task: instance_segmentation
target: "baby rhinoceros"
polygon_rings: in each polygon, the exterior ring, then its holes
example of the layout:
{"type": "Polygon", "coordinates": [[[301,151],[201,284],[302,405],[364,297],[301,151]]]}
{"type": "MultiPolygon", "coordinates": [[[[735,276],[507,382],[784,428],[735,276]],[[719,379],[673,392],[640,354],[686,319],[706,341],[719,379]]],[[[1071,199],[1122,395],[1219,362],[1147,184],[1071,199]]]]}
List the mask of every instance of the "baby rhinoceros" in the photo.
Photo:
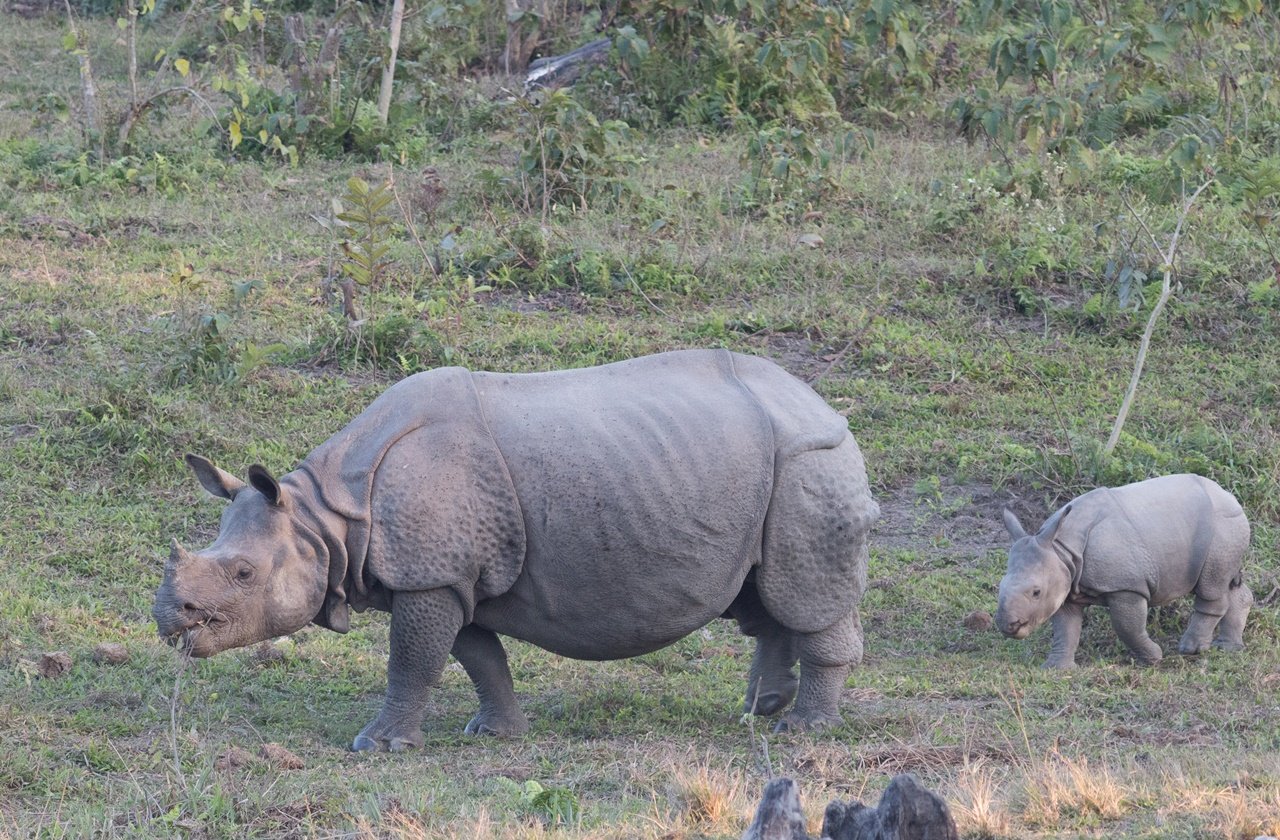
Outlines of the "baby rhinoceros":
{"type": "Polygon", "coordinates": [[[1194,612],[1178,647],[1181,654],[1198,654],[1211,646],[1236,651],[1243,649],[1242,633],[1254,598],[1242,578],[1242,562],[1250,540],[1250,525],[1237,499],[1213,481],[1196,475],[1182,474],[1156,478],[1116,488],[1098,488],[1071,501],[1048,518],[1038,533],[1029,536],[1012,512],[1004,510],[1004,522],[1014,540],[1009,552],[1007,573],[1001,581],[995,624],[1006,636],[1021,639],[1049,618],[1053,624],[1052,646],[1045,667],[1072,668],[1081,631],[1084,606],[1105,604],[1117,635],[1141,664],[1156,664],[1162,657],[1161,648],[1147,635],[1148,605],[1161,605],[1194,593],[1194,612]]]}
{"type": "Polygon", "coordinates": [[[561,655],[592,661],[631,657],[665,647],[719,617],[734,618],[756,642],[744,707],[762,715],[787,711],[778,727],[800,729],[834,724],[847,672],[863,655],[858,605],[866,584],[867,532],[878,514],[860,452],[845,420],[804,384],[765,359],[719,351],[671,352],[588,369],[512,375],[443,368],[411,376],[388,389],[352,422],[279,480],[255,464],[245,484],[196,455],[186,459],[207,491],[228,500],[216,542],[194,554],[175,544],[152,610],[161,634],[198,657],[294,632],[310,622],[346,633],[350,608],[391,612],[387,694],[381,712],[353,741],[358,751],[420,746],[427,695],[452,653],[475,684],[481,707],[465,732],[513,735],[527,731],[499,634],[519,638],[561,655]]]}

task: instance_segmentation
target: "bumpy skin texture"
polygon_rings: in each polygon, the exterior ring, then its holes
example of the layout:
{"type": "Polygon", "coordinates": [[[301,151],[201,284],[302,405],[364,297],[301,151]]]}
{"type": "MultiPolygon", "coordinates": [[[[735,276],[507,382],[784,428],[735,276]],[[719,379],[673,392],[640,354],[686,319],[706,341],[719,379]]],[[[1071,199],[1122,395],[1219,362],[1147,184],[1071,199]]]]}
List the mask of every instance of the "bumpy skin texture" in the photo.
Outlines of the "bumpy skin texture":
{"type": "Polygon", "coordinates": [[[1186,473],[1157,478],[1117,488],[1100,488],[1080,496],[1048,518],[1038,533],[1029,536],[1011,513],[1005,510],[1005,524],[1014,539],[1006,575],[1001,582],[995,624],[1005,635],[1023,639],[1047,618],[1053,621],[1053,641],[1046,667],[1072,668],[1086,605],[1107,605],[1114,629],[1139,663],[1153,664],[1163,658],[1161,648],[1146,634],[1147,607],[1165,604],[1189,594],[1195,595],[1194,612],[1178,647],[1181,654],[1197,654],[1212,646],[1228,650],[1243,650],[1242,633],[1253,598],[1242,578],[1242,564],[1250,539],[1250,525],[1237,499],[1211,480],[1186,473]]]}
{"type": "MultiPolygon", "coordinates": [[[[392,629],[387,698],[382,712],[355,740],[356,749],[397,749],[418,744],[425,694],[451,651],[475,682],[481,707],[467,732],[513,735],[526,731],[498,634],[514,636],[568,657],[603,660],[634,656],[666,646],[718,617],[734,617],[757,642],[745,707],[769,715],[795,703],[778,728],[822,727],[838,721],[838,699],[850,666],[862,659],[862,633],[857,608],[866,584],[867,532],[877,516],[860,454],[844,420],[806,386],[766,360],[719,351],[679,351],[588,369],[516,376],[442,368],[402,380],[276,484],[295,533],[271,535],[295,546],[271,578],[273,591],[290,585],[307,593],[301,609],[325,627],[345,631],[348,607],[392,610],[392,629]]],[[[225,577],[226,556],[257,556],[269,550],[257,526],[242,533],[225,521],[215,570],[198,555],[164,579],[155,612],[162,634],[201,641],[197,656],[252,642],[262,631],[215,634],[197,619],[222,610],[213,582],[225,577]]],[[[236,481],[215,467],[193,464],[207,489],[231,499],[237,524],[270,517],[267,495],[223,489],[236,481]]],[[[297,630],[296,609],[289,622],[271,622],[272,635],[297,630]]]]}

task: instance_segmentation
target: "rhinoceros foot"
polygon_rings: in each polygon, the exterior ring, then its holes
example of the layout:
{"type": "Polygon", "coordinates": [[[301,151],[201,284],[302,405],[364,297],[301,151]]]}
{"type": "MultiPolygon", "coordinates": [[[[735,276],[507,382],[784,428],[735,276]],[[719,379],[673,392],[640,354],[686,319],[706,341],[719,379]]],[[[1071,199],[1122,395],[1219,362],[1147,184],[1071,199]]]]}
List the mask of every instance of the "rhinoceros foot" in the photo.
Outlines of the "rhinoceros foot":
{"type": "Polygon", "coordinates": [[[1244,643],[1225,639],[1219,638],[1212,643],[1212,647],[1220,650],[1232,652],[1239,652],[1245,649],[1244,643]]]}
{"type": "Polygon", "coordinates": [[[474,717],[465,727],[464,734],[503,737],[516,737],[526,734],[529,728],[527,720],[522,714],[514,716],[503,716],[493,713],[482,712],[474,717]]]}
{"type": "Polygon", "coordinates": [[[757,699],[744,701],[744,711],[762,716],[771,716],[777,713],[790,704],[796,693],[794,685],[789,691],[774,691],[761,694],[757,699]]]}
{"type": "Polygon", "coordinates": [[[743,712],[763,716],[771,716],[780,712],[790,704],[797,694],[798,681],[794,675],[788,672],[783,675],[759,680],[754,686],[749,686],[747,695],[743,704],[743,712]]]}
{"type": "Polygon", "coordinates": [[[805,713],[792,710],[777,721],[774,727],[774,733],[818,731],[839,726],[843,723],[841,715],[817,711],[805,713]]]}
{"type": "Polygon", "coordinates": [[[419,724],[415,723],[411,725],[403,722],[397,722],[384,711],[355,737],[351,748],[357,752],[374,751],[384,751],[399,752],[409,749],[421,748],[425,742],[419,724]]]}

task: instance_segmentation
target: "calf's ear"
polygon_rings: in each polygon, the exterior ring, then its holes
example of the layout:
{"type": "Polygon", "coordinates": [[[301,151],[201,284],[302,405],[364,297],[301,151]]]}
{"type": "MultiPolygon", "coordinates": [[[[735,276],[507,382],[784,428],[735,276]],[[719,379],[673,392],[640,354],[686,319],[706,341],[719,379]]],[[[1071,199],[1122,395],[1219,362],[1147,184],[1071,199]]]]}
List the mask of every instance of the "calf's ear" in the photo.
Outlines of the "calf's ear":
{"type": "Polygon", "coordinates": [[[1067,504],[1048,519],[1043,525],[1036,537],[1037,541],[1046,547],[1052,544],[1062,524],[1070,513],[1072,509],[1072,504],[1067,504]]]}
{"type": "Polygon", "coordinates": [[[1011,536],[1016,540],[1026,536],[1025,530],[1016,516],[1010,509],[1004,508],[1002,514],[1004,525],[1011,536]]]}
{"type": "Polygon", "coordinates": [[[207,459],[189,452],[185,457],[185,461],[195,474],[201,485],[212,495],[229,500],[234,499],[235,495],[244,487],[244,483],[219,468],[207,459]]]}

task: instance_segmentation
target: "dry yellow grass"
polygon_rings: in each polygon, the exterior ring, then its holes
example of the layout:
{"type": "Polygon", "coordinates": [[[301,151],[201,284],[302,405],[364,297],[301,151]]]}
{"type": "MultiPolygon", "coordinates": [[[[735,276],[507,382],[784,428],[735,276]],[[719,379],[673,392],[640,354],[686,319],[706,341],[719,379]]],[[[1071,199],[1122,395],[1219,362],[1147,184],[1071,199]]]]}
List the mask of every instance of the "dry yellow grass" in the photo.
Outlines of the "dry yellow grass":
{"type": "Polygon", "coordinates": [[[994,840],[1010,836],[1012,827],[1011,819],[1006,806],[1003,774],[998,774],[981,761],[971,764],[966,763],[959,773],[954,783],[944,792],[961,836],[994,840]]]}
{"type": "Polygon", "coordinates": [[[1032,766],[1027,775],[1023,816],[1029,825],[1047,828],[1057,827],[1080,818],[1114,820],[1123,816],[1129,811],[1130,789],[1116,779],[1106,763],[1096,762],[1091,765],[1087,756],[1069,757],[1056,752],[1032,766]]]}

